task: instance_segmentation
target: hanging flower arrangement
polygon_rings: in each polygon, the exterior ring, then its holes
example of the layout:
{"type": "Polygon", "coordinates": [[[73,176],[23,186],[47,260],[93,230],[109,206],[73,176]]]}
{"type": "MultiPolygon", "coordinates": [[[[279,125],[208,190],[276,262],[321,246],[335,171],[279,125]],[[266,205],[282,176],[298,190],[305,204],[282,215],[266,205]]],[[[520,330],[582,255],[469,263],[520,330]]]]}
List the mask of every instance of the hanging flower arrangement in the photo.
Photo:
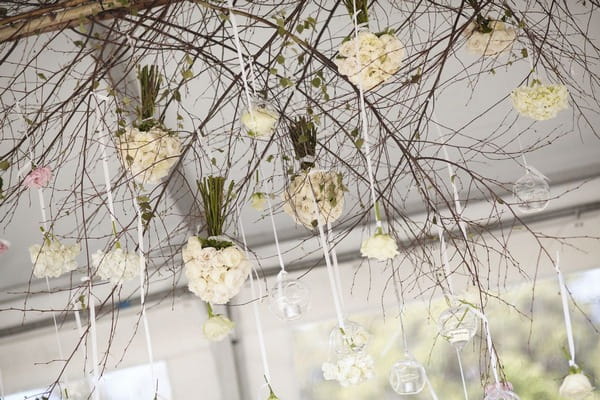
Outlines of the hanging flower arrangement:
{"type": "Polygon", "coordinates": [[[121,284],[125,281],[133,279],[138,275],[140,266],[140,258],[138,254],[124,251],[121,247],[117,247],[105,253],[103,251],[99,250],[92,255],[92,264],[101,278],[109,280],[112,284],[121,284]]]}
{"type": "Polygon", "coordinates": [[[511,94],[511,98],[514,108],[522,115],[539,121],[553,119],[559,112],[568,108],[568,101],[569,93],[565,85],[557,84],[543,84],[537,79],[532,82],[530,86],[525,85],[513,90],[511,94]]]}
{"type": "Polygon", "coordinates": [[[362,242],[360,250],[363,257],[373,258],[381,261],[385,261],[389,259],[392,259],[399,254],[397,243],[390,235],[385,233],[379,228],[377,232],[372,236],[366,239],[362,242]]]}
{"type": "Polygon", "coordinates": [[[128,127],[119,137],[119,149],[123,161],[134,177],[135,181],[141,184],[156,184],[161,182],[168,174],[171,168],[176,162],[181,153],[181,143],[174,133],[166,128],[162,122],[154,119],[157,98],[162,79],[156,66],[144,66],[139,72],[138,76],[141,89],[141,106],[139,110],[140,121],[132,126],[128,127]]]}
{"type": "Polygon", "coordinates": [[[562,398],[572,400],[583,400],[590,397],[594,390],[594,389],[586,375],[582,373],[580,369],[574,368],[569,375],[565,377],[559,389],[559,393],[562,398]]]}
{"type": "MultiPolygon", "coordinates": [[[[405,52],[404,46],[396,36],[392,29],[383,32],[375,33],[368,31],[361,31],[355,36],[347,38],[340,46],[338,55],[334,61],[340,74],[347,76],[350,81],[366,91],[371,89],[386,81],[401,68],[405,52]]],[[[362,27],[368,27],[368,20],[367,1],[361,0],[346,0],[345,4],[351,17],[355,14],[355,6],[358,11],[357,22],[362,27]]]]}
{"type": "Polygon", "coordinates": [[[325,380],[335,380],[339,382],[341,386],[345,387],[353,385],[357,385],[367,381],[374,377],[374,360],[369,354],[359,353],[347,355],[339,359],[334,363],[327,362],[322,365],[323,376],[325,380]]]}
{"type": "Polygon", "coordinates": [[[50,235],[46,235],[46,239],[42,245],[36,244],[29,247],[30,259],[34,266],[33,274],[38,278],[51,278],[58,277],[65,273],[75,270],[78,266],[76,259],[81,250],[79,244],[67,245],[62,244],[58,239],[50,235]]]}
{"type": "Polygon", "coordinates": [[[467,36],[466,46],[471,53],[482,56],[495,56],[510,51],[517,35],[516,30],[505,23],[501,21],[484,18],[478,15],[475,22],[470,23],[463,33],[467,36]]]}
{"type": "Polygon", "coordinates": [[[291,123],[289,134],[297,158],[300,162],[300,172],[293,176],[289,185],[282,195],[284,212],[291,216],[295,222],[309,228],[317,227],[319,216],[323,223],[330,223],[336,220],[342,215],[344,203],[344,193],[346,189],[343,183],[343,178],[341,174],[333,171],[313,170],[316,151],[316,128],[313,122],[304,117],[299,117],[291,123]]]}
{"type": "Polygon", "coordinates": [[[194,236],[190,237],[182,252],[189,289],[204,301],[215,304],[225,304],[238,293],[251,271],[251,265],[243,251],[222,235],[223,226],[227,208],[231,200],[233,191],[233,181],[225,193],[225,178],[210,176],[198,184],[204,206],[209,238],[205,238],[194,236]]]}
{"type": "Polygon", "coordinates": [[[39,189],[47,187],[52,177],[52,170],[47,166],[35,168],[27,175],[23,181],[23,185],[29,188],[34,188],[39,189]]]}
{"type": "Polygon", "coordinates": [[[218,314],[214,314],[211,304],[207,304],[208,317],[203,326],[203,332],[206,338],[211,341],[220,341],[226,338],[233,330],[235,323],[228,318],[222,315],[218,314]]]}

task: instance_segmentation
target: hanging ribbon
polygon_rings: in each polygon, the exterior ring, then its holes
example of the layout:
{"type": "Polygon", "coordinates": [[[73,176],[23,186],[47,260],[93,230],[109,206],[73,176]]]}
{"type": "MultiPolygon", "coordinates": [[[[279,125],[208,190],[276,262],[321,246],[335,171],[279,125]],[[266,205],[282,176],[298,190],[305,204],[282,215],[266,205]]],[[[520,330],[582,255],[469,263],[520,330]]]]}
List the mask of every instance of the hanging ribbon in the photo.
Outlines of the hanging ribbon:
{"type": "Polygon", "coordinates": [[[239,37],[239,33],[236,18],[236,14],[233,12],[234,8],[233,4],[233,0],[228,0],[229,15],[233,31],[234,41],[237,53],[238,59],[241,69],[241,77],[243,82],[248,108],[252,118],[253,118],[252,111],[252,99],[250,94],[248,82],[245,69],[242,51],[241,45],[239,37]]]}
{"type": "Polygon", "coordinates": [[[493,347],[493,343],[490,329],[488,320],[484,313],[477,309],[471,306],[468,306],[470,310],[474,312],[483,322],[488,350],[490,357],[490,362],[493,374],[494,379],[497,386],[499,387],[500,383],[499,375],[498,370],[498,365],[497,356],[495,351],[493,347]]]}
{"type": "Polygon", "coordinates": [[[575,348],[574,339],[570,314],[567,295],[567,290],[562,273],[559,267],[559,253],[557,250],[556,255],[555,269],[557,273],[558,280],[562,304],[563,313],[568,342],[569,352],[570,358],[568,362],[570,367],[574,367],[577,368],[577,364],[575,362],[575,348]]]}
{"type": "Polygon", "coordinates": [[[334,234],[331,223],[328,219],[327,224],[328,234],[328,238],[330,246],[332,263],[333,265],[334,275],[336,282],[339,298],[340,304],[343,310],[344,304],[343,291],[342,286],[340,269],[338,264],[337,253],[335,248],[334,239],[334,234]]]}

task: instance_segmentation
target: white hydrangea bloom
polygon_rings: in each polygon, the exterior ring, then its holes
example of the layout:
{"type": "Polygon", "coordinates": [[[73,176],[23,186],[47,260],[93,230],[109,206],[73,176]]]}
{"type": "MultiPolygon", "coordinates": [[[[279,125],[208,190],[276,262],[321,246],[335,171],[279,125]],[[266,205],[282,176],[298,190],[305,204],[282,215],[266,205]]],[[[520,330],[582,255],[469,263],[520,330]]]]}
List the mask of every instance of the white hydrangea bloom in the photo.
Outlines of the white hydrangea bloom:
{"type": "Polygon", "coordinates": [[[129,253],[120,248],[116,248],[106,253],[100,250],[92,255],[92,263],[94,268],[98,270],[98,275],[103,279],[108,279],[114,284],[122,284],[123,282],[134,278],[138,275],[140,266],[140,258],[138,254],[134,253],[129,253]]]}
{"type": "Polygon", "coordinates": [[[531,86],[522,86],[512,91],[511,96],[514,108],[521,114],[536,120],[546,120],[551,119],[557,116],[558,112],[568,108],[568,98],[569,94],[567,88],[563,85],[555,85],[551,84],[547,85],[538,83],[531,86]]]}
{"type": "Polygon", "coordinates": [[[483,56],[494,56],[510,50],[517,36],[516,30],[508,26],[502,21],[493,20],[489,22],[489,26],[493,31],[486,33],[477,31],[475,22],[470,24],[464,32],[468,37],[466,45],[468,50],[475,54],[483,56]]]}
{"type": "Polygon", "coordinates": [[[374,363],[373,359],[370,355],[362,353],[345,356],[339,359],[335,363],[325,362],[322,366],[323,375],[325,380],[337,380],[341,386],[345,387],[362,383],[374,377],[374,363]]]}
{"type": "Polygon", "coordinates": [[[396,242],[390,235],[379,232],[363,241],[360,251],[363,257],[374,258],[380,261],[384,261],[395,257],[399,254],[396,242]]]}
{"type": "Polygon", "coordinates": [[[183,258],[185,265],[185,274],[188,280],[189,289],[203,300],[212,304],[225,304],[238,293],[251,271],[251,265],[242,251],[236,246],[232,246],[218,250],[212,247],[203,248],[198,237],[191,236],[182,251],[183,258]]]}
{"type": "Polygon", "coordinates": [[[404,55],[404,46],[396,37],[390,34],[385,34],[378,36],[370,32],[363,31],[359,33],[357,37],[342,43],[339,50],[339,57],[335,60],[339,73],[346,76],[356,85],[362,84],[363,90],[369,90],[388,79],[400,69],[404,55]]]}
{"type": "Polygon", "coordinates": [[[76,258],[80,252],[80,248],[79,244],[68,245],[64,245],[56,239],[51,239],[42,245],[36,244],[29,247],[30,258],[34,266],[34,275],[38,278],[53,277],[57,277],[65,273],[72,271],[77,268],[76,258]]]}
{"type": "Polygon", "coordinates": [[[344,188],[342,182],[341,175],[335,172],[317,170],[309,172],[303,172],[295,176],[287,189],[282,196],[284,211],[294,219],[296,223],[301,224],[307,227],[311,228],[316,226],[318,217],[315,202],[317,202],[321,217],[323,223],[336,221],[342,214],[344,203],[344,188]]]}
{"type": "Polygon", "coordinates": [[[141,183],[155,184],[160,183],[162,179],[168,175],[170,169],[175,163],[181,152],[181,144],[179,139],[158,127],[153,127],[147,132],[143,132],[134,127],[130,127],[120,139],[120,152],[124,163],[130,170],[133,175],[136,182],[141,183]]]}

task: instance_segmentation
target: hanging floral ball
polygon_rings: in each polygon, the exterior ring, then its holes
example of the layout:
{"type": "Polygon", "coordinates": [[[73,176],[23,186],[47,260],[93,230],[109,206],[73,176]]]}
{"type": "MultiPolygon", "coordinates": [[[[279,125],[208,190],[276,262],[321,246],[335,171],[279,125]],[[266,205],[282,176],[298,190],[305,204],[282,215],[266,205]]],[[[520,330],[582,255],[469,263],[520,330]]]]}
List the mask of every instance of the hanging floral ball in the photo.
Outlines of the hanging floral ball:
{"type": "Polygon", "coordinates": [[[125,165],[131,172],[136,182],[143,184],[158,184],[167,176],[171,168],[177,161],[181,153],[181,144],[178,138],[158,126],[154,126],[147,131],[141,131],[137,128],[130,126],[120,139],[120,148],[121,156],[125,165]]]}
{"type": "Polygon", "coordinates": [[[539,121],[553,119],[559,112],[568,108],[568,101],[569,93],[565,85],[557,84],[543,84],[537,80],[530,86],[522,86],[512,91],[511,97],[514,108],[522,115],[539,121]]]}
{"type": "Polygon", "coordinates": [[[317,227],[319,215],[323,224],[334,222],[342,215],[344,203],[344,194],[345,188],[342,182],[342,176],[340,173],[320,170],[315,170],[308,172],[301,172],[293,178],[290,184],[283,194],[282,199],[284,203],[283,210],[294,219],[297,224],[303,225],[309,228],[317,227]]]}
{"type": "MultiPolygon", "coordinates": [[[[203,300],[212,304],[225,304],[233,297],[238,294],[243,284],[251,272],[251,264],[247,259],[243,251],[231,243],[226,247],[215,248],[209,245],[203,246],[202,240],[210,242],[210,238],[206,240],[192,235],[182,250],[183,259],[185,264],[185,274],[188,280],[189,289],[203,300]]],[[[223,241],[216,240],[216,242],[223,243],[223,241]]]]}
{"type": "Polygon", "coordinates": [[[362,256],[378,260],[379,261],[384,261],[395,258],[399,253],[396,241],[388,234],[383,233],[382,231],[378,231],[372,236],[366,239],[362,242],[360,250],[362,256]]]}
{"type": "Polygon", "coordinates": [[[374,359],[368,354],[360,353],[358,354],[352,354],[341,357],[335,363],[327,362],[323,363],[322,367],[323,375],[325,380],[337,380],[341,386],[345,387],[353,385],[357,385],[373,378],[375,374],[374,369],[374,359]]]}
{"type": "Polygon", "coordinates": [[[397,72],[401,67],[405,52],[403,43],[397,39],[393,33],[389,32],[378,34],[366,31],[358,32],[358,36],[350,39],[342,43],[339,50],[339,55],[334,61],[338,68],[339,73],[348,77],[350,81],[356,85],[362,85],[362,89],[366,91],[371,89],[384,82],[397,72]]]}
{"type": "Polygon", "coordinates": [[[59,240],[53,238],[45,241],[43,245],[36,244],[29,247],[30,258],[34,266],[33,274],[38,278],[49,278],[58,277],[65,273],[75,270],[77,267],[76,257],[80,254],[80,248],[79,244],[67,245],[62,244],[59,240]]]}
{"type": "Polygon", "coordinates": [[[273,106],[265,100],[259,100],[254,102],[242,112],[240,119],[242,127],[248,136],[258,138],[270,137],[275,132],[279,119],[279,115],[273,106]]]}
{"type": "Polygon", "coordinates": [[[466,44],[468,50],[472,53],[483,56],[494,56],[509,51],[517,36],[516,30],[510,27],[502,21],[490,20],[486,26],[486,32],[482,32],[477,23],[471,23],[465,30],[465,34],[468,38],[466,44]]]}
{"type": "Polygon", "coordinates": [[[546,178],[538,172],[536,170],[528,168],[527,173],[516,181],[513,187],[514,200],[518,210],[524,213],[530,213],[542,211],[546,208],[550,200],[550,187],[546,178]]]}
{"type": "Polygon", "coordinates": [[[129,253],[120,248],[116,248],[106,253],[100,250],[92,255],[92,264],[97,271],[99,276],[103,279],[110,280],[111,283],[116,284],[121,284],[125,281],[133,279],[138,275],[140,268],[140,258],[138,254],[134,253],[129,253]]]}

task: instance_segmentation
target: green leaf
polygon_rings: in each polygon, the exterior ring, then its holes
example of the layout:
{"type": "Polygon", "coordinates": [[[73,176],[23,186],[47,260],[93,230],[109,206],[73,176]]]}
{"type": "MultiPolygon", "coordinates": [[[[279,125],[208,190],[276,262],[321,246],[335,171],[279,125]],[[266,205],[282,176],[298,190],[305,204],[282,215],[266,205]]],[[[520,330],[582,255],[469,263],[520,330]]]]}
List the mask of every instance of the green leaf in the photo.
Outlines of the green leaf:
{"type": "Polygon", "coordinates": [[[278,71],[276,68],[270,68],[269,70],[270,74],[275,75],[277,75],[278,71]]]}
{"type": "Polygon", "coordinates": [[[173,97],[177,102],[181,102],[181,95],[179,91],[180,90],[175,90],[173,93],[173,97]]]}
{"type": "Polygon", "coordinates": [[[293,82],[288,78],[286,77],[282,77],[279,82],[282,87],[287,88],[293,86],[293,82]]]}
{"type": "Polygon", "coordinates": [[[192,70],[191,69],[187,69],[183,71],[182,72],[182,76],[184,80],[188,80],[192,78],[193,76],[194,75],[192,70]]]}
{"type": "Polygon", "coordinates": [[[7,170],[10,166],[10,162],[6,160],[2,160],[1,162],[0,160],[0,170],[4,170],[3,171],[7,170]]]}
{"type": "Polygon", "coordinates": [[[316,77],[311,80],[311,82],[312,86],[317,87],[317,88],[321,86],[321,79],[318,77],[316,77]]]}
{"type": "Polygon", "coordinates": [[[37,73],[37,75],[40,79],[45,80],[47,80],[46,76],[42,73],[37,73]]]}
{"type": "Polygon", "coordinates": [[[283,55],[279,54],[276,58],[276,62],[283,65],[285,62],[285,57],[283,55]]]}
{"type": "Polygon", "coordinates": [[[80,47],[84,47],[84,42],[80,40],[77,40],[73,42],[75,46],[80,47]]]}
{"type": "Polygon", "coordinates": [[[527,58],[528,56],[528,50],[526,48],[522,48],[524,49],[521,49],[521,54],[523,58],[527,58]]]}
{"type": "Polygon", "coordinates": [[[358,148],[356,149],[361,149],[364,144],[364,139],[360,138],[355,141],[355,146],[358,148]]]}

